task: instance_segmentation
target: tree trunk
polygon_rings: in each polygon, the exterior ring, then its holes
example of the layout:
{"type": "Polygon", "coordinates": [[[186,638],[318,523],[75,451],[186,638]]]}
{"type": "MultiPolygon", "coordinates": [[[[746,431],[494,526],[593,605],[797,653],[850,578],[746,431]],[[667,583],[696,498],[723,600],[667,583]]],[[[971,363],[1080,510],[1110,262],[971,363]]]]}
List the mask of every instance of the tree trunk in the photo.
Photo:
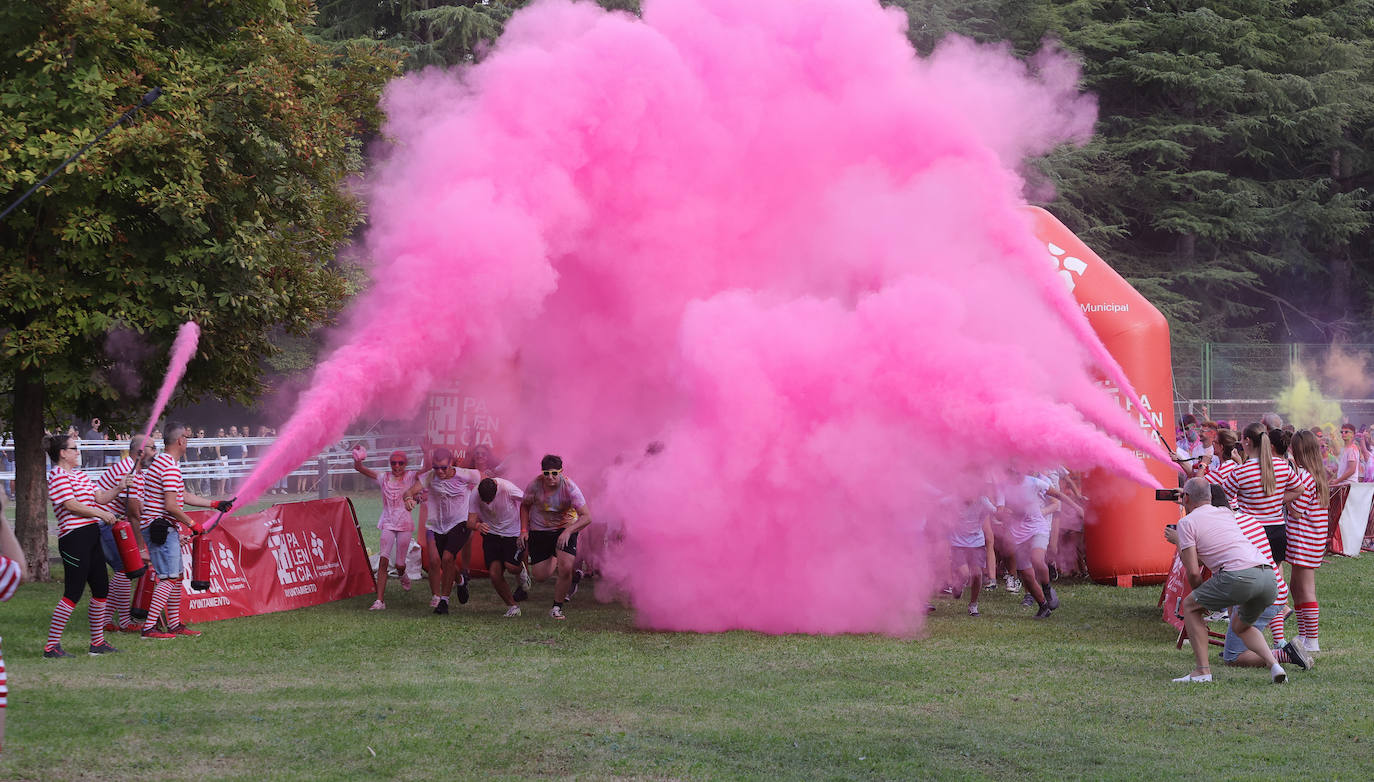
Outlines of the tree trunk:
{"type": "Polygon", "coordinates": [[[29,578],[35,581],[50,580],[49,561],[47,496],[45,469],[46,464],[43,452],[45,391],[40,371],[35,368],[20,369],[15,372],[14,401],[14,419],[16,516],[15,533],[26,555],[29,578]]]}

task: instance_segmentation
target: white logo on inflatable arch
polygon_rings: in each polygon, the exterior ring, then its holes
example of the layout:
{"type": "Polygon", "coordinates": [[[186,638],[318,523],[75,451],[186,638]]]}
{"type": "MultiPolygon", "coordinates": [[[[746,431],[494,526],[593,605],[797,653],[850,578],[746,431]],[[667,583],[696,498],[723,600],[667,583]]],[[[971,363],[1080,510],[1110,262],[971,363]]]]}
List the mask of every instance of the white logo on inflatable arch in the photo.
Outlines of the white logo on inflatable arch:
{"type": "Polygon", "coordinates": [[[1065,283],[1068,291],[1072,292],[1076,286],[1075,275],[1082,276],[1086,270],[1087,264],[1082,260],[1076,257],[1067,255],[1067,251],[1051,242],[1046,245],[1051,257],[1051,261],[1065,283]]]}

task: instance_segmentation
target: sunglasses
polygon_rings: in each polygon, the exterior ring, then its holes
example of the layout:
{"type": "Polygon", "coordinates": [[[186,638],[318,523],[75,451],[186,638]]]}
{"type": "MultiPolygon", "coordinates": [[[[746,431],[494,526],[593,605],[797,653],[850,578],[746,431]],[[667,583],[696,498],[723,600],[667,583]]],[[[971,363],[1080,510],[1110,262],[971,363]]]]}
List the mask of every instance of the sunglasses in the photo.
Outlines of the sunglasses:
{"type": "Polygon", "coordinates": [[[404,461],[390,461],[390,466],[403,466],[407,463],[404,461]]]}
{"type": "Polygon", "coordinates": [[[556,478],[560,476],[562,471],[561,468],[557,470],[543,470],[542,472],[543,476],[551,478],[556,478]]]}
{"type": "Polygon", "coordinates": [[[454,467],[451,465],[435,465],[434,469],[438,471],[446,471],[451,469],[454,467]]]}

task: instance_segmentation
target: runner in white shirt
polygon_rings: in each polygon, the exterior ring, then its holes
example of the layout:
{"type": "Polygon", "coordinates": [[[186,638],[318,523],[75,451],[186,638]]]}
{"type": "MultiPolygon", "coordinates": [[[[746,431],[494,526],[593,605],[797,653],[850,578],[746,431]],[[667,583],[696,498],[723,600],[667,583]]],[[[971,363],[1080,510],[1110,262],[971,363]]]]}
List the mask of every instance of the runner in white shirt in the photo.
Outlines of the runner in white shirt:
{"type": "Polygon", "coordinates": [[[426,524],[426,536],[430,565],[431,604],[436,614],[449,614],[448,596],[456,584],[459,602],[465,604],[469,598],[469,589],[465,579],[459,577],[457,557],[475,526],[476,514],[473,508],[473,495],[482,476],[479,471],[454,467],[454,456],[448,448],[435,448],[431,458],[432,472],[421,481],[414,484],[405,493],[405,506],[408,511],[415,507],[417,495],[424,490],[427,494],[428,517],[426,524]]]}
{"type": "MultiPolygon", "coordinates": [[[[979,616],[978,601],[983,581],[984,566],[987,556],[987,546],[992,536],[991,517],[997,507],[985,496],[980,496],[962,507],[949,536],[954,570],[959,583],[966,583],[970,591],[968,614],[974,617],[979,616]]],[[[962,590],[954,596],[956,600],[962,595],[962,590]]]]}
{"type": "Polygon", "coordinates": [[[502,478],[486,477],[478,484],[477,527],[482,536],[482,549],[491,581],[495,590],[507,607],[506,617],[517,617],[522,613],[518,604],[527,594],[529,576],[523,563],[527,534],[522,530],[521,515],[521,502],[525,493],[515,484],[502,478]],[[514,595],[504,577],[507,571],[518,574],[520,585],[514,595]]]}
{"type": "Polygon", "coordinates": [[[1051,531],[1051,522],[1044,517],[1046,498],[1052,487],[1051,482],[1037,475],[1026,475],[1020,483],[1008,487],[1006,491],[1006,506],[1012,513],[1006,528],[1015,547],[1015,565],[1027,590],[1039,608],[1034,618],[1045,619],[1059,606],[1058,596],[1051,586],[1045,555],[1051,531]]]}

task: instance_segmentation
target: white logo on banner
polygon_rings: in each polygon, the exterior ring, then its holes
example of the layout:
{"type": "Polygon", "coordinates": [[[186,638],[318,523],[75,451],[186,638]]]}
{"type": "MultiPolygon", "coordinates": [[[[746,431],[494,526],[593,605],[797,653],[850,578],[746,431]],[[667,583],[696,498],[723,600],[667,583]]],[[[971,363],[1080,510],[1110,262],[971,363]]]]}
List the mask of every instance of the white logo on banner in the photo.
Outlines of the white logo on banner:
{"type": "Polygon", "coordinates": [[[219,569],[231,573],[237,573],[237,567],[235,558],[228,546],[221,544],[217,546],[218,551],[219,569]]]}
{"type": "Polygon", "coordinates": [[[1046,245],[1051,257],[1051,262],[1065,282],[1067,289],[1071,292],[1076,288],[1076,282],[1075,275],[1081,277],[1087,269],[1087,263],[1076,257],[1067,255],[1067,251],[1051,242],[1046,245]]]}

